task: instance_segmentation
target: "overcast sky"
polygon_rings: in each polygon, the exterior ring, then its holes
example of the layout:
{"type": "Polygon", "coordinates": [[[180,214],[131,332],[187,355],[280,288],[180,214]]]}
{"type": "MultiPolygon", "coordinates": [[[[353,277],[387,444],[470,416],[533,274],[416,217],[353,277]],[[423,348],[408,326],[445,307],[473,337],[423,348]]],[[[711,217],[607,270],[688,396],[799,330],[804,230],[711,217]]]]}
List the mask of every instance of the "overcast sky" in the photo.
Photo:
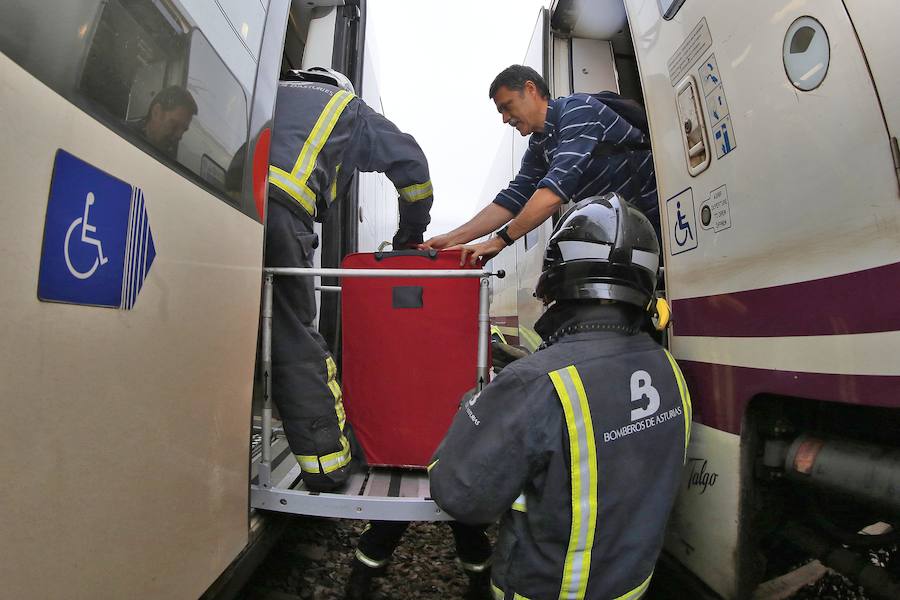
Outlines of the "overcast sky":
{"type": "Polygon", "coordinates": [[[483,194],[484,182],[506,127],[488,96],[490,82],[503,68],[523,60],[540,8],[549,6],[549,0],[455,0],[451,2],[432,0],[367,0],[368,33],[374,37],[376,57],[380,67],[379,82],[385,113],[402,130],[413,135],[422,147],[429,161],[435,197],[432,219],[426,237],[444,232],[464,222],[491,199],[483,194]]]}

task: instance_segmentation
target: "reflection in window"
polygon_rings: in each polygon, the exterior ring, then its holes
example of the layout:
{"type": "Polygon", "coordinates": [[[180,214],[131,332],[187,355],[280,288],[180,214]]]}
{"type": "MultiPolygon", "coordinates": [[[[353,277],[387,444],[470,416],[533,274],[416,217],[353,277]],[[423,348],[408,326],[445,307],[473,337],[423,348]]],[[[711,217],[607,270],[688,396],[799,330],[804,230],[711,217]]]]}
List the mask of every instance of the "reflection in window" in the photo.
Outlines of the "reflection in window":
{"type": "MultiPolygon", "coordinates": [[[[207,187],[238,203],[243,179],[243,159],[248,133],[247,94],[200,30],[170,3],[156,0],[85,0],[63,3],[51,10],[46,3],[32,0],[3,0],[0,4],[0,50],[64,96],[164,162],[190,172],[207,187]]],[[[244,45],[235,33],[234,44],[244,45]]]]}

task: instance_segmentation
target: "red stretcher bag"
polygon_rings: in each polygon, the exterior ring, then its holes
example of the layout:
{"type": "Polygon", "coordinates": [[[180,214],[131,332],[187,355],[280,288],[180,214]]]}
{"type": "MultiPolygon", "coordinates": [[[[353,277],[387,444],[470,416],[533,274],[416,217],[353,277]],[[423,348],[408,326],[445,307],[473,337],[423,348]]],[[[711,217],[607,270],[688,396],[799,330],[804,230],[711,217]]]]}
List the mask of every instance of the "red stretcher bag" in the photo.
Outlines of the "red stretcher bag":
{"type": "MultiPolygon", "coordinates": [[[[387,278],[343,277],[342,282],[342,385],[347,416],[370,466],[425,467],[448,429],[463,394],[475,386],[477,374],[478,314],[479,278],[387,278]]],[[[459,270],[460,251],[410,251],[351,254],[341,264],[346,269],[459,270]]]]}

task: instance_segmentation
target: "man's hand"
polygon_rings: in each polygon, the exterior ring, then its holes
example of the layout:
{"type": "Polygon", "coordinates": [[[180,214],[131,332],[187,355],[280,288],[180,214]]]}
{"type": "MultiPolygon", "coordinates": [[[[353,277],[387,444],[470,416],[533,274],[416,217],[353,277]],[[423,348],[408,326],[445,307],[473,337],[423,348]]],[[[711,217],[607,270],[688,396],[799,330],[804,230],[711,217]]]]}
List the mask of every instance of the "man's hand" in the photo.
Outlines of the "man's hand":
{"type": "Polygon", "coordinates": [[[445,249],[460,243],[452,238],[449,233],[439,235],[429,238],[426,242],[418,244],[418,249],[423,250],[431,249],[440,250],[445,249]]]}
{"type": "Polygon", "coordinates": [[[495,256],[506,247],[506,243],[500,238],[495,237],[483,242],[472,245],[466,245],[461,247],[461,255],[460,266],[466,265],[467,257],[471,266],[476,266],[480,257],[485,263],[495,256]]]}

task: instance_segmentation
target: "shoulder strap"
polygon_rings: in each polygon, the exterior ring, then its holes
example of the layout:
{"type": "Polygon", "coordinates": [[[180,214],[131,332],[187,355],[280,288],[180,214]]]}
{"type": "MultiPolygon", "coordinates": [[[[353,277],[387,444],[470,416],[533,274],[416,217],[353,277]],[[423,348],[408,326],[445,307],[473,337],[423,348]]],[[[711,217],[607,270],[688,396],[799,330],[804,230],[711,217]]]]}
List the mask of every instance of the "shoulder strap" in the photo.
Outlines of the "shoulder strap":
{"type": "Polygon", "coordinates": [[[635,100],[624,97],[612,91],[601,91],[590,95],[610,108],[631,125],[638,129],[645,135],[649,135],[649,128],[645,110],[643,106],[635,100]]]}
{"type": "MultiPolygon", "coordinates": [[[[645,110],[643,106],[635,100],[623,97],[613,91],[601,91],[590,95],[607,106],[633,127],[637,128],[643,134],[645,139],[649,139],[649,128],[645,110]]],[[[650,150],[650,145],[647,141],[639,142],[627,141],[620,143],[607,142],[598,144],[592,155],[597,158],[607,158],[614,155],[627,154],[631,174],[632,202],[638,202],[640,198],[640,185],[638,179],[638,170],[634,157],[634,152],[650,150]]]]}

